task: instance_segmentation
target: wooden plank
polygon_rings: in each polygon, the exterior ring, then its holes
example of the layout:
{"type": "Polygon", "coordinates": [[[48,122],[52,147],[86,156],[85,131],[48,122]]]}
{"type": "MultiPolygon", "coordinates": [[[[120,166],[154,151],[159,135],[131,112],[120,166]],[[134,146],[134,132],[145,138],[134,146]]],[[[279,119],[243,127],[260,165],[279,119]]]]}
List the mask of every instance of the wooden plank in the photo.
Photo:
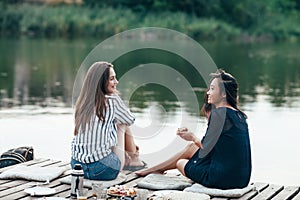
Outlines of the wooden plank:
{"type": "Polygon", "coordinates": [[[279,185],[272,185],[274,184],[270,185],[264,190],[253,198],[253,200],[263,200],[261,199],[267,200],[271,199],[275,196],[282,190],[283,190],[284,187],[279,185]]]}
{"type": "MultiPolygon", "coordinates": [[[[59,185],[64,185],[60,182],[60,178],[67,176],[68,176],[68,174],[66,175],[64,174],[60,176],[56,179],[50,182],[49,184],[45,185],[44,186],[48,187],[53,188],[59,185]]],[[[27,184],[32,187],[33,187],[37,185],[37,184],[41,184],[41,182],[35,181],[31,181],[31,182],[27,184]]]]}
{"type": "Polygon", "coordinates": [[[61,197],[65,198],[69,196],[70,196],[70,192],[71,190],[70,185],[60,185],[54,188],[56,190],[56,194],[53,196],[57,197],[61,197]]]}
{"type": "Polygon", "coordinates": [[[0,181],[0,187],[1,185],[2,184],[9,182],[11,180],[3,179],[1,180],[0,181]]]}
{"type": "MultiPolygon", "coordinates": [[[[52,197],[59,197],[66,198],[70,198],[70,190],[66,191],[65,191],[52,195],[50,196],[52,197]]],[[[42,198],[40,197],[33,197],[28,195],[28,196],[21,198],[18,199],[20,200],[34,200],[42,198]]]]}
{"type": "MultiPolygon", "coordinates": [[[[46,160],[50,160],[49,159],[41,158],[42,159],[37,159],[33,160],[18,164],[17,165],[25,165],[27,166],[35,164],[46,161],[46,160]]],[[[17,166],[15,165],[10,165],[12,166],[5,167],[0,169],[0,173],[2,173],[4,171],[14,167],[15,166],[17,166]]]]}
{"type": "Polygon", "coordinates": [[[125,185],[129,187],[136,187],[138,182],[142,180],[144,177],[138,177],[136,178],[131,180],[131,181],[124,184],[125,185]]]}
{"type": "Polygon", "coordinates": [[[70,185],[69,185],[67,190],[64,191],[59,193],[56,195],[57,197],[70,198],[70,191],[71,193],[70,185]]]}
{"type": "Polygon", "coordinates": [[[10,199],[14,199],[12,198],[11,198],[8,196],[16,194],[22,191],[22,193],[24,189],[28,188],[29,187],[25,185],[27,184],[22,184],[24,185],[15,186],[17,187],[10,188],[1,192],[0,195],[0,200],[10,199]]]}
{"type": "MultiPolygon", "coordinates": [[[[240,198],[234,198],[234,200],[259,200],[263,199],[268,200],[270,199],[275,200],[300,200],[300,188],[295,186],[291,186],[285,187],[278,185],[270,185],[266,183],[258,183],[260,182],[252,184],[255,186],[256,190],[251,191],[240,198]]],[[[41,182],[31,182],[24,180],[0,180],[0,200],[9,199],[14,199],[33,200],[39,198],[32,197],[28,194],[24,192],[24,189],[32,187],[41,182]]],[[[46,186],[52,188],[56,189],[57,193],[51,196],[61,197],[66,198],[70,198],[70,185],[60,183],[60,178],[70,175],[71,171],[67,170],[64,174],[46,186]]],[[[70,166],[69,162],[66,162],[48,159],[38,159],[31,161],[20,164],[20,165],[48,167],[49,166],[68,167],[70,170],[70,166]]],[[[131,187],[136,187],[138,182],[143,179],[143,177],[139,177],[133,172],[125,171],[127,177],[126,181],[121,184],[131,187]]],[[[151,194],[154,191],[138,188],[137,189],[139,192],[137,199],[143,198],[151,194]]],[[[90,189],[86,189],[88,194],[88,199],[93,199],[92,196],[93,191],[90,189]]],[[[230,198],[214,197],[213,196],[212,200],[226,200],[230,198]]]]}
{"type": "Polygon", "coordinates": [[[11,189],[9,188],[13,188],[21,184],[27,183],[29,181],[21,180],[15,180],[17,181],[8,180],[10,181],[6,183],[1,185],[0,188],[0,197],[1,197],[6,194],[5,191],[6,190],[11,189]]]}
{"type": "Polygon", "coordinates": [[[0,192],[0,198],[7,196],[7,195],[15,193],[24,189],[25,187],[26,189],[26,186],[22,187],[24,184],[28,183],[27,181],[23,180],[15,180],[17,181],[12,181],[4,185],[8,187],[5,190],[1,191],[0,192]]]}
{"type": "MultiPolygon", "coordinates": [[[[57,188],[55,188],[58,192],[54,195],[53,196],[57,197],[70,198],[70,185],[62,185],[57,188]]],[[[89,199],[93,199],[93,191],[91,189],[85,188],[84,189],[84,193],[88,198],[89,199]]],[[[25,198],[21,200],[25,200],[28,198],[25,198]]]]}
{"type": "Polygon", "coordinates": [[[49,167],[69,167],[71,169],[70,163],[68,162],[53,160],[50,160],[46,161],[46,162],[35,165],[34,166],[49,167]]]}
{"type": "Polygon", "coordinates": [[[239,200],[249,200],[251,199],[259,193],[257,192],[261,192],[269,186],[269,184],[265,183],[257,182],[253,184],[252,184],[255,188],[255,190],[249,192],[242,196],[242,197],[236,199],[239,200]]]}
{"type": "Polygon", "coordinates": [[[59,163],[60,164],[56,166],[61,167],[65,167],[68,166],[71,170],[71,167],[70,162],[62,161],[59,163]]]}
{"type": "MultiPolygon", "coordinates": [[[[3,196],[4,197],[8,199],[17,199],[23,197],[30,196],[22,190],[33,187],[37,184],[38,184],[42,183],[40,182],[33,181],[29,182],[25,180],[15,180],[17,181],[12,181],[6,184],[9,188],[5,190],[0,192],[0,200],[3,196]]],[[[62,185],[59,179],[57,179],[46,185],[45,186],[52,188],[62,185]]],[[[70,188],[70,186],[68,185],[66,185],[63,187],[70,188]]],[[[58,178],[60,178],[67,175],[63,175],[58,178]]]]}
{"type": "MultiPolygon", "coordinates": [[[[24,192],[24,189],[34,187],[35,185],[40,183],[41,182],[22,180],[2,180],[0,186],[2,186],[4,190],[0,192],[0,200],[5,199],[37,199],[34,197],[32,197],[28,194],[24,192]]],[[[56,189],[57,193],[52,196],[57,196],[66,198],[70,197],[70,185],[60,183],[60,178],[69,175],[71,171],[67,170],[64,174],[57,179],[51,182],[51,183],[45,186],[56,189]]],[[[40,160],[35,160],[20,164],[18,165],[35,166],[39,166],[43,167],[52,166],[62,166],[60,167],[70,166],[69,162],[64,162],[55,160],[47,159],[38,159],[40,160]]],[[[126,181],[128,183],[139,178],[139,177],[129,171],[125,173],[128,175],[126,181]]],[[[90,189],[89,188],[88,193],[89,198],[92,198],[92,190],[90,189]]]]}
{"type": "Polygon", "coordinates": [[[291,199],[293,200],[300,200],[300,191],[297,195],[296,193],[296,196],[291,199]]]}
{"type": "Polygon", "coordinates": [[[4,185],[10,182],[12,182],[12,180],[6,180],[2,179],[4,180],[0,180],[0,191],[7,189],[9,187],[6,185],[4,185]]]}
{"type": "Polygon", "coordinates": [[[299,191],[299,187],[292,186],[288,186],[286,187],[281,191],[280,192],[280,193],[275,196],[272,200],[288,200],[293,198],[291,197],[294,197],[299,191]]]}
{"type": "Polygon", "coordinates": [[[55,164],[60,163],[60,161],[54,160],[46,160],[46,161],[34,164],[35,165],[29,165],[32,166],[37,166],[42,167],[53,166],[55,164]]]}
{"type": "MultiPolygon", "coordinates": [[[[3,180],[0,186],[0,198],[13,199],[21,198],[22,197],[27,196],[29,195],[22,191],[27,188],[34,187],[35,185],[41,183],[39,182],[33,181],[35,182],[31,182],[24,180],[19,180],[15,181],[11,180],[6,180],[6,184],[3,180]]],[[[50,166],[60,166],[65,167],[69,165],[69,163],[55,160],[45,159],[39,159],[35,160],[19,164],[17,165],[35,166],[39,166],[43,167],[50,166]]],[[[51,182],[48,186],[50,187],[54,187],[57,185],[62,184],[58,181],[53,181],[55,182],[51,182]]],[[[60,178],[69,174],[71,172],[67,172],[61,176],[60,177],[60,178]]]]}
{"type": "Polygon", "coordinates": [[[132,182],[132,181],[137,179],[141,177],[137,176],[135,173],[131,173],[126,175],[126,180],[121,184],[126,184],[127,183],[132,182]]]}
{"type": "Polygon", "coordinates": [[[20,164],[23,165],[29,166],[34,165],[40,163],[45,162],[49,160],[48,158],[39,158],[37,159],[36,159],[22,163],[20,164]]]}
{"type": "Polygon", "coordinates": [[[252,184],[255,188],[255,190],[249,192],[242,196],[243,197],[237,198],[232,198],[220,197],[216,197],[210,198],[213,200],[224,200],[228,199],[241,200],[248,200],[253,198],[258,192],[259,191],[263,191],[266,187],[267,189],[268,185],[267,183],[262,183],[259,182],[252,184]]]}
{"type": "MultiPolygon", "coordinates": [[[[27,197],[30,195],[26,193],[25,194],[24,189],[34,187],[36,182],[30,182],[26,184],[25,183],[21,190],[20,189],[14,193],[9,194],[5,196],[5,198],[10,199],[18,199],[22,198],[27,197]]],[[[70,186],[64,185],[61,184],[59,180],[56,180],[47,185],[45,185],[45,187],[54,188],[58,194],[59,193],[70,189],[70,186]]]]}

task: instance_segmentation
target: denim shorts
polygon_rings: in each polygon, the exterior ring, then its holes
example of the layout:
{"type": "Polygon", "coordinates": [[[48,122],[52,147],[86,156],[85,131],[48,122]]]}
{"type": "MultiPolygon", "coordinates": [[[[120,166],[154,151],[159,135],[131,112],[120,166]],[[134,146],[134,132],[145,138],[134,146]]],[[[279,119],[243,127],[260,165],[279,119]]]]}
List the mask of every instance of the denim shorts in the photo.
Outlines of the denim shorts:
{"type": "Polygon", "coordinates": [[[82,168],[84,172],[84,178],[90,179],[93,180],[111,180],[115,179],[118,175],[120,171],[121,163],[119,159],[116,154],[112,152],[107,156],[98,161],[91,163],[83,163],[76,160],[72,158],[71,161],[71,166],[73,170],[76,163],[77,164],[81,164],[82,168]]]}

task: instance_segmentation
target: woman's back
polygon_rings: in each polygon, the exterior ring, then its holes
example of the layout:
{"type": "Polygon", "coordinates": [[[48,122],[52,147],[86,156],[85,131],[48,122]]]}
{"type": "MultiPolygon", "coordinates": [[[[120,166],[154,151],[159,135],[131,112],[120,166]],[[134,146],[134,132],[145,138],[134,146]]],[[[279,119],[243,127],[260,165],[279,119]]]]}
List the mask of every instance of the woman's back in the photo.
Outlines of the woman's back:
{"type": "Polygon", "coordinates": [[[244,115],[239,111],[228,108],[222,107],[224,108],[219,108],[212,112],[226,112],[226,115],[223,128],[220,136],[217,142],[214,147],[210,153],[211,162],[210,165],[210,169],[208,173],[208,182],[213,185],[217,184],[221,188],[229,188],[242,187],[246,186],[249,182],[251,173],[251,153],[249,135],[248,130],[248,126],[245,119],[244,115]]]}
{"type": "Polygon", "coordinates": [[[127,124],[132,124],[135,119],[134,117],[124,104],[120,97],[115,95],[110,96],[106,95],[107,104],[107,108],[104,113],[104,121],[99,119],[95,114],[92,119],[89,128],[86,129],[85,132],[80,132],[82,131],[81,126],[79,130],[79,134],[74,137],[72,144],[72,158],[73,158],[81,162],[89,163],[97,161],[101,159],[111,153],[112,147],[117,145],[117,131],[116,120],[120,123],[127,124]]]}

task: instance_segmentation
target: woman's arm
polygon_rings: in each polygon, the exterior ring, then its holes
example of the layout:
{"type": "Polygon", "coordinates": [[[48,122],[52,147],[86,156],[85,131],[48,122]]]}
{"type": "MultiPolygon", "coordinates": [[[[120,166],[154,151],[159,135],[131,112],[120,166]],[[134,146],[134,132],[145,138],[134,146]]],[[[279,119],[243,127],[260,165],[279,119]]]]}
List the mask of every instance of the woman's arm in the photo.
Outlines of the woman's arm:
{"type": "Polygon", "coordinates": [[[193,141],[195,144],[197,146],[202,149],[203,147],[201,140],[195,136],[195,137],[193,141]]]}
{"type": "Polygon", "coordinates": [[[210,152],[214,147],[218,141],[221,134],[222,133],[226,117],[226,108],[222,107],[223,108],[214,109],[211,113],[209,120],[208,128],[207,129],[204,137],[202,141],[203,147],[199,152],[199,158],[202,158],[209,154],[210,152]]]}
{"type": "Polygon", "coordinates": [[[203,147],[200,139],[195,136],[192,132],[189,132],[187,128],[179,128],[177,131],[177,135],[178,135],[183,139],[187,141],[192,141],[194,142],[196,146],[202,149],[203,147]]]}
{"type": "Polygon", "coordinates": [[[217,142],[222,132],[226,116],[226,108],[219,108],[212,111],[210,117],[208,127],[204,137],[201,142],[199,138],[198,138],[192,133],[187,131],[187,129],[185,130],[178,130],[177,133],[179,136],[188,141],[192,141],[201,149],[199,152],[199,157],[202,158],[206,156],[213,148],[217,142]]]}

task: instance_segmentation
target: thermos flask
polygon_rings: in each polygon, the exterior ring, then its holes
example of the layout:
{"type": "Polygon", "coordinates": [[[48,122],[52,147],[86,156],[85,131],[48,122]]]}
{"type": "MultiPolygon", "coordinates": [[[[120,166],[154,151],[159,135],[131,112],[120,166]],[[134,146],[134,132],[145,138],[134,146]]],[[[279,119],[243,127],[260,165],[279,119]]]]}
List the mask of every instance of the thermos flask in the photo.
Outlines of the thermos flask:
{"type": "Polygon", "coordinates": [[[84,173],[80,164],[75,164],[73,171],[72,169],[71,178],[71,194],[70,194],[72,199],[76,199],[77,197],[77,195],[82,195],[83,193],[83,185],[84,173]]]}

